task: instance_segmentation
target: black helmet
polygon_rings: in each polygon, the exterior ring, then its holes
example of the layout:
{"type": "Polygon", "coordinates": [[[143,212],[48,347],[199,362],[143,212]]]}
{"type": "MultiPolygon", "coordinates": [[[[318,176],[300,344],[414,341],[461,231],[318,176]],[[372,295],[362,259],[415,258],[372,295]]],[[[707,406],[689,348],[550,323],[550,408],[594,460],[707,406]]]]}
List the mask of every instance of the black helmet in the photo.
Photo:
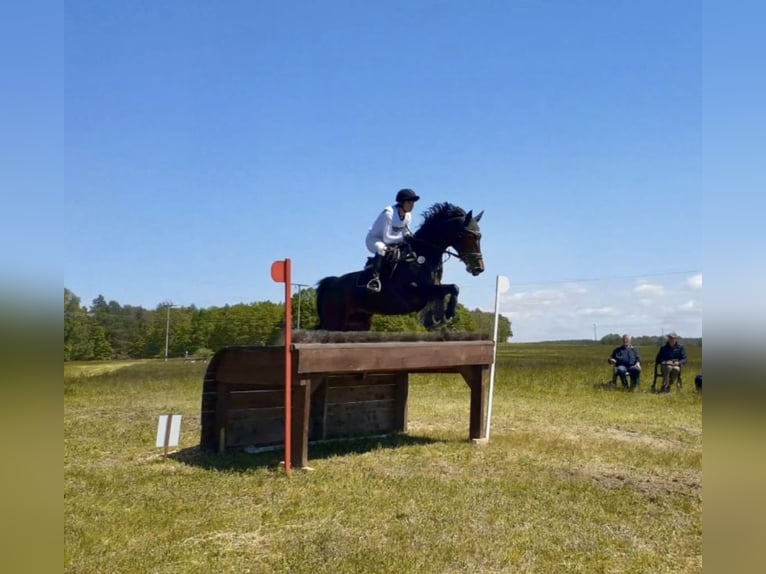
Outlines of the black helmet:
{"type": "Polygon", "coordinates": [[[399,191],[396,196],[396,202],[400,204],[406,201],[418,201],[420,198],[412,189],[406,188],[399,191]]]}

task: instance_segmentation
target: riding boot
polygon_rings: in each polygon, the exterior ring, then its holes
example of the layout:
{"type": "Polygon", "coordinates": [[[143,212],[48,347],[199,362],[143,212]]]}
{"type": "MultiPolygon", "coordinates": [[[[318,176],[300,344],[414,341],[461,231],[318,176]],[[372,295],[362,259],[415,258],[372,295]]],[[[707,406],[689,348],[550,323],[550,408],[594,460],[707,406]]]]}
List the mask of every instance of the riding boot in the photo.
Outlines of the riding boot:
{"type": "Polygon", "coordinates": [[[368,282],[366,288],[374,292],[380,292],[382,287],[381,282],[379,277],[384,259],[381,255],[376,253],[373,260],[372,265],[373,274],[372,278],[368,282]]]}

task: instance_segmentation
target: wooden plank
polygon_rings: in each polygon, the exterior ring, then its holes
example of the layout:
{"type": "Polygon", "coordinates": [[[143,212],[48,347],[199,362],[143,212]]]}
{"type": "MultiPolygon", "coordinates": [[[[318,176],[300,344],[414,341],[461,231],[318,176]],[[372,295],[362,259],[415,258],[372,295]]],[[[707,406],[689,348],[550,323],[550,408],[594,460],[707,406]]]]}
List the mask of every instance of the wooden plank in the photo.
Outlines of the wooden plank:
{"type": "Polygon", "coordinates": [[[395,426],[395,400],[391,400],[352,404],[328,404],[327,409],[326,434],[327,438],[333,438],[367,434],[375,434],[393,431],[395,426]]]}
{"type": "Polygon", "coordinates": [[[258,389],[243,391],[231,391],[229,399],[231,409],[266,408],[277,407],[281,406],[283,409],[285,400],[284,389],[281,389],[258,389]]]}
{"type": "Polygon", "coordinates": [[[309,440],[320,440],[326,438],[325,434],[326,404],[327,383],[325,377],[318,377],[312,380],[312,393],[310,403],[310,417],[309,440]]]}
{"type": "Polygon", "coordinates": [[[217,354],[208,363],[203,383],[201,402],[200,433],[200,445],[203,450],[215,451],[217,447],[216,426],[217,385],[215,377],[218,363],[217,354]]]}
{"type": "Polygon", "coordinates": [[[332,386],[355,385],[366,385],[391,383],[396,374],[392,372],[380,373],[374,373],[362,371],[360,372],[339,374],[331,373],[322,374],[332,386]]]}
{"type": "Polygon", "coordinates": [[[216,424],[216,415],[215,411],[203,411],[200,416],[201,433],[200,436],[200,446],[203,450],[214,451],[216,450],[216,433],[215,428],[216,424]]]}
{"type": "Polygon", "coordinates": [[[396,383],[375,384],[371,385],[333,386],[328,382],[328,386],[326,399],[329,404],[348,403],[359,403],[371,401],[390,400],[395,398],[396,387],[396,383]]]}
{"type": "Polygon", "coordinates": [[[312,383],[310,379],[297,380],[292,397],[291,458],[291,464],[298,468],[304,468],[308,466],[308,446],[310,407],[310,399],[312,383]]]}
{"type": "Polygon", "coordinates": [[[323,373],[394,372],[410,372],[415,371],[430,372],[434,370],[454,368],[462,366],[492,363],[492,341],[464,341],[460,342],[367,343],[339,344],[294,344],[294,351],[296,356],[297,370],[300,374],[323,373]]]}
{"type": "Polygon", "coordinates": [[[234,411],[229,412],[228,422],[226,432],[226,447],[245,446],[262,446],[284,444],[284,406],[265,409],[253,409],[234,411]]]}
{"type": "Polygon", "coordinates": [[[461,372],[470,389],[469,438],[474,439],[486,438],[486,424],[488,393],[489,370],[488,366],[475,366],[465,367],[461,372]]]}
{"type": "Polygon", "coordinates": [[[215,433],[217,444],[217,452],[224,452],[226,447],[227,441],[228,424],[230,415],[229,402],[229,390],[223,385],[218,385],[217,392],[215,426],[215,433]]]}
{"type": "Polygon", "coordinates": [[[409,383],[409,375],[406,373],[399,373],[394,375],[395,383],[395,409],[394,414],[395,418],[392,430],[400,432],[407,432],[408,428],[408,405],[409,383]]]}
{"type": "Polygon", "coordinates": [[[218,366],[216,370],[216,379],[217,383],[244,384],[259,386],[278,386],[284,384],[284,347],[243,347],[222,349],[217,355],[218,359],[218,366]]]}
{"type": "Polygon", "coordinates": [[[201,411],[214,411],[217,398],[217,394],[215,390],[211,391],[203,391],[201,399],[201,411]]]}

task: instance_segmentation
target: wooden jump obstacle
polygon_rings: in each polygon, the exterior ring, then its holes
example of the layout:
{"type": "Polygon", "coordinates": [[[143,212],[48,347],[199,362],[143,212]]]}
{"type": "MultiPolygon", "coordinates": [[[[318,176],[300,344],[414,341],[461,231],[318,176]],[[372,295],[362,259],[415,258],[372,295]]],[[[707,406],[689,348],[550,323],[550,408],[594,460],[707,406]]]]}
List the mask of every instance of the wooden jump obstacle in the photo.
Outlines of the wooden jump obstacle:
{"type": "MultiPolygon", "coordinates": [[[[467,341],[438,341],[335,343],[295,343],[290,346],[293,375],[291,437],[292,465],[306,468],[308,461],[308,446],[311,441],[407,431],[407,410],[410,373],[460,373],[470,388],[469,440],[486,438],[486,421],[489,374],[493,356],[493,342],[485,340],[467,341]]],[[[201,416],[201,448],[224,453],[229,448],[252,446],[263,447],[284,445],[285,399],[284,374],[286,357],[284,346],[268,347],[229,347],[217,352],[208,366],[203,386],[201,416]]]]}

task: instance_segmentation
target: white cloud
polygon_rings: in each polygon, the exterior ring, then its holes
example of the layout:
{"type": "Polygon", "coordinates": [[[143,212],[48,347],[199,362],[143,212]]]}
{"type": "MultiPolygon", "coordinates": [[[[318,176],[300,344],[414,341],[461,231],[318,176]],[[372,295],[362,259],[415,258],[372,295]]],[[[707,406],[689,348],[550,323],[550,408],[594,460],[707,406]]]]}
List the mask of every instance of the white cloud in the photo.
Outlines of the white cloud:
{"type": "Polygon", "coordinates": [[[693,291],[697,291],[702,289],[702,274],[698,274],[688,278],[685,283],[686,288],[693,291]]]}
{"type": "Polygon", "coordinates": [[[645,296],[660,296],[665,292],[665,288],[661,284],[653,282],[646,280],[639,280],[638,284],[634,288],[634,293],[645,296]]]}
{"type": "Polygon", "coordinates": [[[588,290],[585,286],[581,284],[571,283],[567,283],[564,287],[565,290],[571,293],[578,294],[584,294],[588,292],[588,290]]]}
{"type": "Polygon", "coordinates": [[[616,309],[610,306],[603,306],[594,308],[592,307],[577,309],[575,312],[576,315],[594,317],[605,317],[616,316],[620,313],[616,309]]]}
{"type": "Polygon", "coordinates": [[[509,305],[537,306],[539,305],[550,306],[559,304],[566,300],[566,294],[560,290],[537,290],[539,291],[515,293],[509,297],[509,305]]]}
{"type": "Polygon", "coordinates": [[[677,311],[687,316],[699,316],[701,320],[702,312],[702,306],[698,301],[694,300],[688,300],[678,306],[677,311]]]}
{"type": "Polygon", "coordinates": [[[702,336],[702,309],[700,293],[701,275],[674,281],[665,278],[636,280],[630,279],[611,279],[600,281],[590,281],[585,285],[575,283],[559,284],[511,294],[501,299],[501,312],[512,321],[513,341],[523,342],[530,341],[576,339],[590,339],[612,333],[629,333],[635,336],[660,334],[672,330],[683,331],[683,335],[689,337],[702,336]]]}

